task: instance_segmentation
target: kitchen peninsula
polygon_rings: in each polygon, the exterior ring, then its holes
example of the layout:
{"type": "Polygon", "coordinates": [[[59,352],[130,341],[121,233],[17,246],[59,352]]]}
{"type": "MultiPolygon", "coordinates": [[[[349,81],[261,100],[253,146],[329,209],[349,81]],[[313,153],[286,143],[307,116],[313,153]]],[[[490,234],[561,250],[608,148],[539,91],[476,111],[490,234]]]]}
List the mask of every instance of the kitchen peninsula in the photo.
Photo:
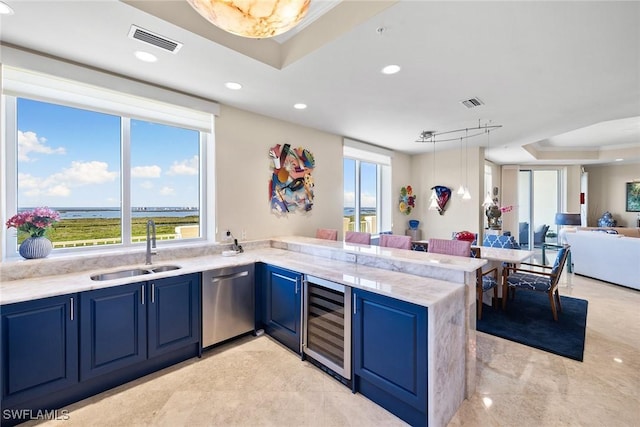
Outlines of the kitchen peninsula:
{"type": "MultiPolygon", "coordinates": [[[[292,237],[244,243],[246,252],[233,257],[224,257],[219,254],[227,247],[204,245],[198,248],[161,248],[157,257],[159,265],[170,263],[180,266],[179,270],[158,273],[153,276],[158,279],[190,274],[223,267],[261,262],[316,276],[352,287],[422,306],[427,308],[428,346],[427,402],[428,426],[445,426],[469,391],[469,376],[475,376],[475,364],[469,361],[470,348],[475,340],[475,307],[474,292],[467,290],[471,283],[475,286],[475,271],[486,261],[440,255],[410,252],[370,246],[347,245],[341,242],[330,242],[300,237],[292,237]]],[[[142,264],[144,252],[127,255],[86,256],[81,263],[76,257],[54,257],[42,260],[6,262],[0,268],[2,277],[0,301],[3,305],[130,284],[131,277],[100,282],[92,281],[89,277],[95,271],[142,264]]]]}

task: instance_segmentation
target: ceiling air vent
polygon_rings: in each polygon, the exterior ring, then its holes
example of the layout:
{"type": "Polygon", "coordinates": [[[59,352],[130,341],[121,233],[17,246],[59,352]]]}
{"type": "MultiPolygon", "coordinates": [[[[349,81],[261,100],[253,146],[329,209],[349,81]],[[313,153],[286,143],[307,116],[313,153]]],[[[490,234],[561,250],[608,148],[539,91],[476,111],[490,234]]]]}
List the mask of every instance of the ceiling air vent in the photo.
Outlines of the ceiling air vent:
{"type": "Polygon", "coordinates": [[[476,97],[466,100],[460,102],[469,109],[473,108],[478,107],[485,104],[479,98],[476,97]]]}
{"type": "Polygon", "coordinates": [[[134,25],[132,25],[128,35],[130,39],[135,39],[157,47],[166,50],[175,54],[181,48],[183,44],[169,39],[157,34],[141,28],[134,25]]]}

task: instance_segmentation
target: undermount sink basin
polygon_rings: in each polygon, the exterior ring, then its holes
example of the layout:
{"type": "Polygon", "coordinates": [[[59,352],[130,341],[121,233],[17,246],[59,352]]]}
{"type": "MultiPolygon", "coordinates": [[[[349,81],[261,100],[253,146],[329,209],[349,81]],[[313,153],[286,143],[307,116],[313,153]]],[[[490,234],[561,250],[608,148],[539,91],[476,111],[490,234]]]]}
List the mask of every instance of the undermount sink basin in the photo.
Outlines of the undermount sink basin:
{"type": "Polygon", "coordinates": [[[128,277],[133,277],[141,275],[150,274],[152,271],[145,269],[127,269],[129,270],[124,270],[106,273],[97,274],[91,276],[91,280],[97,281],[101,281],[110,280],[128,277]]]}
{"type": "Polygon", "coordinates": [[[103,281],[143,275],[164,272],[177,270],[181,268],[180,266],[172,265],[164,265],[155,267],[130,269],[117,271],[113,272],[103,273],[97,274],[90,276],[91,280],[96,281],[103,281]]]}
{"type": "Polygon", "coordinates": [[[150,269],[153,273],[157,273],[162,272],[177,270],[181,268],[180,266],[172,265],[163,265],[165,266],[160,266],[154,267],[150,269]]]}

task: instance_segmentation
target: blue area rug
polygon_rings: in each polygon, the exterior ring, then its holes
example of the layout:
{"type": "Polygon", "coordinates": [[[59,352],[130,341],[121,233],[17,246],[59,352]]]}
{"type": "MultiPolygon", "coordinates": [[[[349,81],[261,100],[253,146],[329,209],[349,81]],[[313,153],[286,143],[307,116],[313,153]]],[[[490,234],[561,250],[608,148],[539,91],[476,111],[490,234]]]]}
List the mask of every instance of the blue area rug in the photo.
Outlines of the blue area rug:
{"type": "Polygon", "coordinates": [[[587,309],[588,301],[561,295],[562,312],[558,312],[558,322],[553,321],[549,300],[546,293],[523,290],[518,290],[514,299],[507,300],[507,308],[504,312],[500,308],[496,309],[484,304],[482,319],[477,321],[477,330],[496,336],[543,350],[579,361],[583,361],[587,309]]]}

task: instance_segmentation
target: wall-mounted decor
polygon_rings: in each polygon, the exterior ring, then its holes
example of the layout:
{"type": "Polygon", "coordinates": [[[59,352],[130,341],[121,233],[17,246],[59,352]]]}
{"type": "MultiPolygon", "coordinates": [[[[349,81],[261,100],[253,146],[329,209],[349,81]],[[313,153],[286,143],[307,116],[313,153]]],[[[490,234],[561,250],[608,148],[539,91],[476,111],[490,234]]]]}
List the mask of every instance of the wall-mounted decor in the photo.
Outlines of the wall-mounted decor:
{"type": "Polygon", "coordinates": [[[406,186],[407,187],[402,187],[400,191],[399,208],[400,212],[408,216],[415,207],[415,202],[416,198],[410,185],[406,186]]]}
{"type": "Polygon", "coordinates": [[[284,214],[298,210],[308,211],[312,210],[314,195],[313,191],[314,183],[312,173],[315,166],[313,154],[309,151],[301,147],[291,148],[289,144],[282,145],[278,144],[269,150],[269,155],[271,159],[272,176],[269,186],[270,202],[272,213],[284,214]]]}
{"type": "Polygon", "coordinates": [[[434,199],[437,204],[436,208],[437,208],[439,214],[443,216],[445,209],[446,205],[450,198],[451,194],[451,189],[445,186],[435,186],[431,188],[433,191],[432,198],[435,194],[435,199],[434,199]]]}
{"type": "Polygon", "coordinates": [[[627,182],[626,185],[626,212],[640,212],[640,182],[627,182]]]}

